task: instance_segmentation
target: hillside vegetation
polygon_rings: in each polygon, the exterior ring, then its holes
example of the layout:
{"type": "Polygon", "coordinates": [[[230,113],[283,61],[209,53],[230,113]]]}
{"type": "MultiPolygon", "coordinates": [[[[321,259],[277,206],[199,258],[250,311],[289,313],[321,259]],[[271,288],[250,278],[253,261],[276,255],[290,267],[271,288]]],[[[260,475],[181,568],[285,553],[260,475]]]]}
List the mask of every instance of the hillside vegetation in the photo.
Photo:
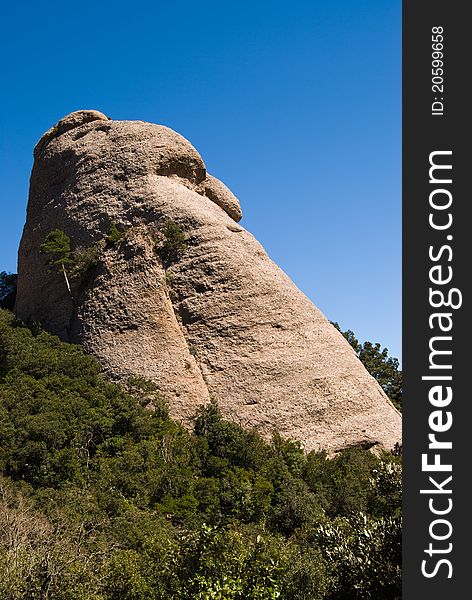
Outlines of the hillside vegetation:
{"type": "Polygon", "coordinates": [[[275,435],[271,443],[264,442],[258,434],[222,419],[216,404],[198,409],[191,433],[169,418],[165,403],[149,381],[131,378],[125,391],[102,378],[98,364],[79,347],[63,343],[37,327],[28,328],[17,322],[8,310],[0,310],[0,598],[5,600],[28,599],[154,600],[235,599],[384,600],[400,598],[401,474],[400,458],[387,453],[378,457],[359,449],[347,449],[330,461],[323,453],[304,454],[299,445],[275,435]]]}

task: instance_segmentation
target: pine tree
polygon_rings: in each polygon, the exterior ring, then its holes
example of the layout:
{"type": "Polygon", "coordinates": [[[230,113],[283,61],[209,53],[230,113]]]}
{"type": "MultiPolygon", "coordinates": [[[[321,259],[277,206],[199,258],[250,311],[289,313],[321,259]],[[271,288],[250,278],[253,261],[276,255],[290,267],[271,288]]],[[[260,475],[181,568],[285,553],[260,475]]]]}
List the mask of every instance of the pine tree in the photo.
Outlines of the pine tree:
{"type": "Polygon", "coordinates": [[[46,236],[45,241],[41,244],[40,249],[42,253],[50,255],[48,263],[51,267],[54,267],[63,274],[69,294],[72,296],[70,284],[66,269],[66,265],[70,265],[74,263],[71,255],[70,238],[65,232],[59,229],[55,229],[46,236]]]}

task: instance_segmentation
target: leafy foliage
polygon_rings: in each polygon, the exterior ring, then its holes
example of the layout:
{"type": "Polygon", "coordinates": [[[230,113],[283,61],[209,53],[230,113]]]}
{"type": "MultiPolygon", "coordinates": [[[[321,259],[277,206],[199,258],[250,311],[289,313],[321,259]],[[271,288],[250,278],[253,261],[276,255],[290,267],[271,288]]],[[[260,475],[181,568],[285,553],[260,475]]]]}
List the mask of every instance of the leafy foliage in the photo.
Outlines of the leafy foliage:
{"type": "Polygon", "coordinates": [[[41,330],[31,330],[16,322],[10,312],[1,310],[0,323],[0,597],[10,600],[33,598],[116,600],[181,599],[322,599],[381,598],[387,600],[399,597],[401,471],[400,458],[387,454],[378,457],[359,449],[350,449],[329,460],[323,453],[304,454],[299,444],[277,436],[268,444],[255,432],[223,420],[216,403],[198,409],[192,433],[171,420],[155,385],[140,377],[132,377],[124,390],[103,380],[96,362],[77,346],[65,344],[41,330]]]}
{"type": "Polygon", "coordinates": [[[16,274],[7,273],[3,270],[0,274],[0,300],[2,300],[13,290],[16,285],[17,278],[16,274]]]}
{"type": "Polygon", "coordinates": [[[0,274],[0,308],[12,309],[14,305],[16,294],[17,276],[16,274],[8,273],[3,270],[0,274]]]}
{"type": "Polygon", "coordinates": [[[48,264],[63,275],[69,293],[72,298],[72,292],[68,274],[66,267],[69,268],[69,266],[74,265],[74,259],[71,250],[71,241],[69,236],[61,229],[55,229],[48,234],[40,247],[40,251],[44,254],[49,255],[48,264]]]}
{"type": "MultiPolygon", "coordinates": [[[[71,239],[63,230],[55,229],[48,234],[40,247],[41,253],[49,255],[49,259],[48,264],[63,275],[69,293],[72,298],[72,291],[70,283],[70,279],[77,279],[82,286],[87,280],[86,277],[98,263],[101,250],[110,238],[110,236],[104,241],[99,242],[86,247],[78,247],[73,250],[71,248],[71,239]]],[[[120,240],[122,234],[117,230],[115,225],[115,229],[118,234],[120,240]]],[[[113,228],[110,235],[115,235],[113,228]]]]}
{"type": "Polygon", "coordinates": [[[401,559],[401,523],[398,517],[375,519],[361,513],[348,518],[342,517],[318,526],[311,535],[311,542],[319,547],[328,564],[336,565],[336,579],[331,599],[372,600],[401,597],[401,573],[400,569],[401,559]],[[389,556],[390,560],[386,561],[385,556],[389,556]]]}
{"type": "Polygon", "coordinates": [[[186,238],[184,233],[179,225],[173,221],[167,220],[162,228],[162,232],[164,239],[161,252],[164,263],[168,265],[177,260],[183,255],[186,249],[186,238]]]}
{"type": "Polygon", "coordinates": [[[48,234],[40,247],[41,252],[50,256],[49,263],[52,266],[56,266],[61,268],[65,265],[72,264],[73,261],[71,255],[70,237],[63,231],[59,229],[55,229],[48,234]]]}
{"type": "Polygon", "coordinates": [[[109,232],[106,238],[106,243],[110,245],[111,246],[117,246],[122,239],[123,237],[123,232],[120,230],[115,222],[111,222],[109,232]]]}
{"type": "Polygon", "coordinates": [[[353,331],[349,330],[342,332],[337,322],[333,324],[342,334],[352,347],[360,360],[368,371],[378,382],[397,409],[401,411],[402,403],[402,385],[403,383],[402,372],[399,367],[399,359],[389,356],[387,347],[382,349],[380,344],[367,341],[361,344],[356,337],[353,331]]]}

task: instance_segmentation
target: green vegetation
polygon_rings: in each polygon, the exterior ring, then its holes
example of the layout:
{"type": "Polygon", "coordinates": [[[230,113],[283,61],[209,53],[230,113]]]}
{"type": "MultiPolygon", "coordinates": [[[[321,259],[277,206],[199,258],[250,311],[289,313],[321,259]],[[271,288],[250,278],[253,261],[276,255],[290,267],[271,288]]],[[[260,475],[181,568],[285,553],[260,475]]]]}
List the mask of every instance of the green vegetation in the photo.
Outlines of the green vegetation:
{"type": "MultiPolygon", "coordinates": [[[[72,294],[70,281],[74,279],[80,279],[83,285],[85,275],[90,272],[99,262],[100,253],[104,248],[117,247],[123,239],[125,233],[119,229],[115,222],[111,222],[108,234],[99,242],[84,248],[79,247],[74,250],[71,249],[71,239],[62,229],[55,229],[48,234],[40,247],[41,252],[49,257],[48,264],[56,271],[62,274],[71,298],[72,294]]],[[[156,249],[160,256],[165,267],[168,267],[182,256],[186,250],[186,237],[179,225],[169,219],[164,224],[155,241],[156,249]]],[[[0,304],[15,285],[10,283],[11,278],[16,276],[2,272],[0,276],[0,304]]],[[[166,270],[165,279],[166,284],[171,287],[173,280],[173,274],[166,270]]],[[[4,308],[12,308],[11,302],[4,308]]]]}
{"type": "Polygon", "coordinates": [[[192,433],[171,420],[154,384],[139,377],[130,378],[125,391],[103,380],[96,362],[76,346],[66,344],[37,328],[33,331],[15,321],[11,312],[0,310],[0,595],[1,599],[182,600],[206,599],[371,600],[400,598],[401,459],[388,454],[378,457],[359,449],[348,449],[329,461],[323,453],[304,454],[298,444],[275,436],[271,443],[264,442],[257,433],[223,420],[215,403],[199,409],[192,433]]]}
{"type": "Polygon", "coordinates": [[[16,295],[17,275],[16,274],[8,273],[3,270],[0,274],[0,308],[14,309],[13,308],[16,295]]]}
{"type": "Polygon", "coordinates": [[[94,244],[85,248],[80,248],[74,251],[73,256],[73,264],[71,270],[72,277],[80,277],[92,269],[97,266],[100,253],[100,248],[98,244],[94,244]]]}
{"type": "Polygon", "coordinates": [[[55,229],[48,234],[40,247],[41,252],[49,256],[48,264],[54,269],[63,275],[69,293],[72,298],[70,279],[81,278],[88,272],[98,264],[100,249],[99,244],[93,244],[88,247],[71,250],[71,239],[62,229],[55,229]]]}
{"type": "Polygon", "coordinates": [[[168,287],[172,287],[173,283],[174,283],[175,277],[173,273],[168,270],[166,270],[165,273],[165,283],[168,287]]]}
{"type": "Polygon", "coordinates": [[[72,265],[74,261],[73,260],[71,254],[70,237],[63,231],[59,229],[55,229],[48,234],[40,247],[42,253],[49,255],[49,259],[48,264],[60,272],[62,272],[69,294],[71,294],[71,289],[66,267],[72,265]]]}
{"type": "Polygon", "coordinates": [[[122,239],[124,234],[121,230],[119,230],[115,222],[111,222],[109,232],[106,238],[106,243],[111,246],[117,246],[122,239]]]}
{"type": "Polygon", "coordinates": [[[17,274],[8,273],[3,270],[0,274],[0,301],[2,300],[12,292],[16,285],[17,278],[17,274]]]}
{"type": "Polygon", "coordinates": [[[161,252],[164,263],[168,265],[177,260],[183,255],[186,249],[186,237],[180,226],[176,223],[168,219],[164,224],[162,231],[164,238],[161,252]]]}
{"type": "Polygon", "coordinates": [[[381,345],[378,343],[373,344],[368,341],[361,344],[356,337],[353,331],[349,330],[342,332],[337,322],[333,324],[342,334],[352,347],[363,364],[368,371],[378,382],[397,409],[402,411],[402,389],[403,381],[398,359],[388,355],[388,348],[381,349],[381,345]]]}

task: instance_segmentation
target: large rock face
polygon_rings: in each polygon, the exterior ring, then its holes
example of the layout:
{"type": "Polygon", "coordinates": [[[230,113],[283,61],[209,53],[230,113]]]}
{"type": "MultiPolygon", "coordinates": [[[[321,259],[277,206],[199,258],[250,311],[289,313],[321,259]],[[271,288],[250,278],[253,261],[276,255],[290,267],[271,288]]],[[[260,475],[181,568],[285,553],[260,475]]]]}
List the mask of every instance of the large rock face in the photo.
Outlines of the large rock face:
{"type": "Polygon", "coordinates": [[[109,374],[121,380],[137,374],[155,381],[169,403],[173,417],[188,422],[198,405],[216,398],[224,415],[268,436],[276,429],[284,436],[300,440],[307,450],[325,448],[331,453],[350,445],[392,447],[401,437],[401,417],[341,335],[266,254],[255,238],[236,223],[242,217],[239,202],[221,182],[207,174],[203,160],[187,140],[165,127],[142,122],[113,121],[97,111],[79,111],[64,118],[41,138],[35,149],[27,218],[20,249],[16,314],[21,319],[38,321],[65,340],[81,343],[99,359],[109,374]],[[58,227],[70,236],[74,250],[100,244],[98,263],[72,282],[72,295],[68,292],[63,276],[48,269],[46,256],[39,251],[46,234],[58,227]],[[185,251],[170,257],[164,231],[170,222],[177,224],[186,236],[185,251]],[[117,244],[103,243],[113,222],[125,233],[117,244]]]}

